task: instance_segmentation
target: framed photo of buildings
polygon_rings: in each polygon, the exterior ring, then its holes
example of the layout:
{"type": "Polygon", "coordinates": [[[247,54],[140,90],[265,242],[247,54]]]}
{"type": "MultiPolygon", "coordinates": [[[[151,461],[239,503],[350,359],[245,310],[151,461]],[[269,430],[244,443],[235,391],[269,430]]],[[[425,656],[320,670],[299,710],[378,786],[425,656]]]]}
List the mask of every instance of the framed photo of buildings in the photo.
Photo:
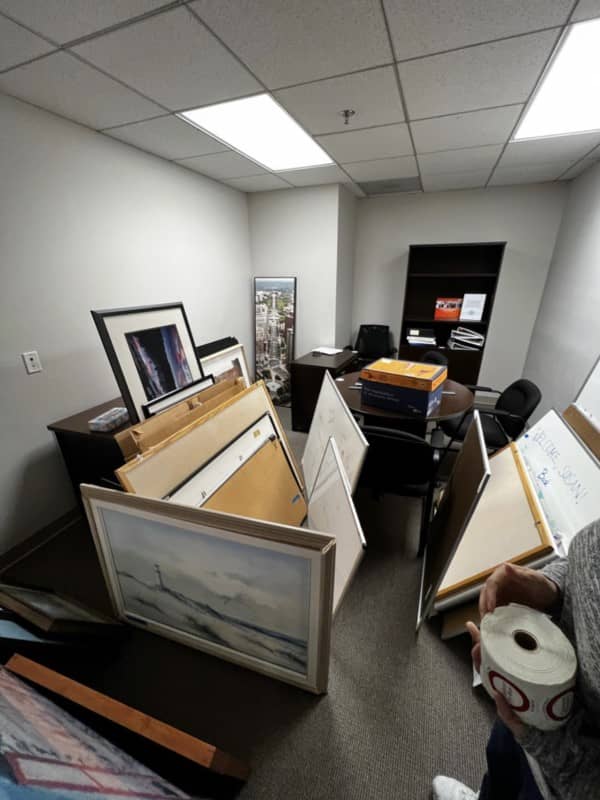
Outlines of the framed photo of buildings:
{"type": "Polygon", "coordinates": [[[203,378],[204,374],[196,353],[189,323],[182,302],[162,305],[95,311],[91,312],[132,422],[137,422],[145,419],[144,406],[153,401],[184,388],[203,378]]]}
{"type": "Polygon", "coordinates": [[[275,405],[287,405],[291,399],[290,386],[290,363],[294,360],[296,313],[296,277],[255,277],[254,283],[255,325],[255,378],[264,380],[275,405]]]}

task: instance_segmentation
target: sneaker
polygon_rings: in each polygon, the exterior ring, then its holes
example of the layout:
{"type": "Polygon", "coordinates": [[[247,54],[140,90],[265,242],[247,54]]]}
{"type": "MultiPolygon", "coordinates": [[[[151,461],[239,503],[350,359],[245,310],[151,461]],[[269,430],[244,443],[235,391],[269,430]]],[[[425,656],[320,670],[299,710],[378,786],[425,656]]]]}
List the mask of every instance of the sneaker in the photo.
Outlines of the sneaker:
{"type": "Polygon", "coordinates": [[[479,795],[463,784],[454,779],[443,776],[436,776],[433,781],[433,796],[434,800],[477,800],[479,795]]]}

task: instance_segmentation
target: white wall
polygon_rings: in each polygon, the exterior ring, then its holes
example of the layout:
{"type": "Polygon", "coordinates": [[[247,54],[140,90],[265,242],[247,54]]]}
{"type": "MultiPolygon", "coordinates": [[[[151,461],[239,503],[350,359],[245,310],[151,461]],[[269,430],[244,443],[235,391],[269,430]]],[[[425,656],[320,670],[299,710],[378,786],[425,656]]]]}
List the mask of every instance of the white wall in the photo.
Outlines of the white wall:
{"type": "Polygon", "coordinates": [[[343,186],[339,186],[337,275],[336,292],[335,345],[342,348],[350,344],[354,344],[352,337],[353,275],[354,269],[355,233],[356,227],[356,208],[357,202],[355,196],[343,186]]]}
{"type": "Polygon", "coordinates": [[[543,398],[534,420],[553,407],[560,411],[564,410],[574,398],[600,353],[600,165],[596,165],[570,184],[566,205],[547,282],[535,326],[523,374],[541,387],[543,398]]]}
{"type": "Polygon", "coordinates": [[[0,271],[2,282],[0,301],[0,414],[2,433],[2,454],[0,464],[0,551],[71,508],[74,501],[59,451],[46,424],[119,395],[118,389],[89,310],[183,300],[197,343],[232,334],[245,343],[251,344],[250,257],[246,198],[242,193],[0,94],[0,271]],[[27,377],[19,353],[37,348],[45,371],[27,377]]]}
{"type": "Polygon", "coordinates": [[[297,310],[295,356],[302,356],[318,345],[334,345],[336,334],[337,238],[338,216],[338,185],[319,186],[249,194],[249,212],[252,265],[255,276],[276,277],[297,276],[297,310]]]}
{"type": "Polygon", "coordinates": [[[409,244],[507,241],[482,367],[479,379],[481,383],[502,387],[521,376],[534,323],[544,287],[563,208],[566,189],[564,184],[548,184],[535,185],[376,198],[358,201],[357,238],[354,281],[353,328],[355,335],[361,323],[386,323],[391,326],[397,344],[401,326],[409,244]]]}

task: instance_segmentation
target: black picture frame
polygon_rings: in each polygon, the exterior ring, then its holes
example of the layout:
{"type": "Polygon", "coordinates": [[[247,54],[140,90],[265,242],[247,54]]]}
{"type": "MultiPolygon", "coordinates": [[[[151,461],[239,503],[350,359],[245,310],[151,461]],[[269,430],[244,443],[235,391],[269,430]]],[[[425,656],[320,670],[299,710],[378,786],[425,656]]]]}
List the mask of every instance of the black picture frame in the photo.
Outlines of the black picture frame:
{"type": "MultiPolygon", "coordinates": [[[[182,301],[162,304],[90,311],[100,337],[132,423],[144,420],[143,405],[149,401],[155,400],[205,377],[200,361],[197,355],[189,322],[182,301]],[[148,384],[143,382],[149,379],[150,371],[140,358],[135,359],[132,347],[126,336],[133,336],[138,333],[169,329],[176,326],[177,337],[170,331],[174,340],[182,347],[186,365],[181,368],[181,374],[187,373],[185,382],[168,387],[167,391],[160,392],[160,381],[151,387],[154,394],[150,395],[148,384]],[[126,319],[129,318],[131,325],[127,331],[126,319]],[[147,370],[148,374],[143,374],[142,367],[147,370]]],[[[170,378],[175,381],[174,373],[170,378]]]]}
{"type": "Polygon", "coordinates": [[[192,396],[215,384],[215,380],[213,375],[205,374],[204,377],[192,382],[185,387],[176,389],[141,406],[146,419],[156,415],[187,398],[192,396]]]}

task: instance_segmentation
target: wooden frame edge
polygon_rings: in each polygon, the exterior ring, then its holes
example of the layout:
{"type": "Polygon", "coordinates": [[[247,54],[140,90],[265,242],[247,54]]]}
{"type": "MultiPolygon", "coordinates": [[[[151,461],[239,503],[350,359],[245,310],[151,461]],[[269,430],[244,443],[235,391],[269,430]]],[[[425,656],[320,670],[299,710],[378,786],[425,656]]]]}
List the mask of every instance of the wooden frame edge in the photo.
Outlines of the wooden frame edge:
{"type": "Polygon", "coordinates": [[[12,656],[5,666],[11,673],[60,696],[88,710],[201,766],[243,781],[247,779],[250,771],[249,767],[241,761],[210,744],[138,710],[18,654],[12,656]],[[131,718],[129,723],[122,722],[121,715],[126,715],[131,718]],[[176,747],[172,742],[173,737],[179,739],[180,744],[176,747]]]}

